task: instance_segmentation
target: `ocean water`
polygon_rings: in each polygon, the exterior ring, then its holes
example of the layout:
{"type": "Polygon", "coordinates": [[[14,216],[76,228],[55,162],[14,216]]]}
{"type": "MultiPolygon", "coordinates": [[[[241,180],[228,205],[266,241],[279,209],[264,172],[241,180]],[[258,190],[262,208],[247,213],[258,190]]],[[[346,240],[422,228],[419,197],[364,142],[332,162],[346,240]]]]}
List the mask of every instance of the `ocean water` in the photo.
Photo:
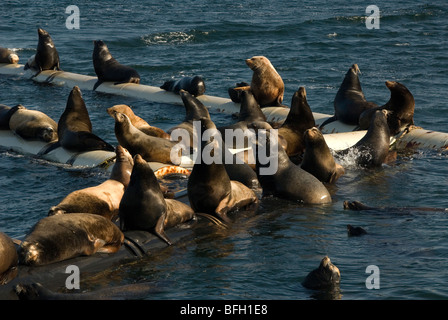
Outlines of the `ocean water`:
{"type": "MultiPolygon", "coordinates": [[[[447,123],[448,7],[447,2],[393,1],[364,2],[324,1],[150,1],[129,2],[119,1],[25,1],[3,0],[0,4],[0,46],[15,49],[23,64],[36,52],[37,28],[42,27],[50,33],[58,50],[63,71],[95,76],[92,62],[93,40],[103,39],[117,60],[138,70],[144,84],[159,86],[166,80],[195,75],[204,76],[208,95],[227,97],[227,89],[241,81],[249,82],[252,74],[243,60],[256,55],[263,55],[269,58],[285,82],[285,104],[289,105],[294,92],[302,85],[306,88],[309,105],[314,112],[332,114],[334,97],[347,70],[353,63],[357,63],[362,73],[360,80],[367,99],[382,105],[389,99],[389,91],[385,85],[386,80],[399,81],[407,86],[415,98],[415,124],[427,129],[448,132],[447,123]],[[75,3],[80,9],[80,29],[67,29],[65,8],[75,3]],[[367,29],[366,24],[366,6],[375,4],[380,11],[380,29],[367,29]]],[[[359,212],[343,210],[343,200],[359,200],[373,206],[448,208],[448,158],[445,152],[434,150],[417,150],[399,156],[396,162],[374,170],[350,167],[331,190],[333,201],[329,206],[308,207],[278,199],[263,199],[257,215],[244,218],[228,231],[216,230],[185,243],[179,243],[157,255],[82,280],[81,285],[86,291],[140,281],[152,282],[161,289],[148,295],[144,299],[226,299],[307,300],[329,298],[346,300],[447,299],[448,217],[446,211],[429,212],[417,209],[359,212]],[[341,271],[340,291],[329,297],[304,288],[301,283],[307,274],[316,267],[326,254],[341,271]],[[380,270],[380,288],[368,289],[366,267],[374,265],[380,270]],[[346,224],[364,227],[369,233],[361,237],[347,237],[346,224]]],[[[2,150],[0,154],[0,231],[19,239],[60,200],[71,191],[102,183],[109,175],[101,170],[71,170],[40,160],[2,150]]],[[[105,110],[115,104],[130,104],[136,113],[152,125],[167,129],[181,122],[184,116],[183,107],[159,104],[120,96],[84,91],[83,96],[87,105],[95,133],[115,145],[114,122],[105,110]]],[[[46,113],[54,119],[59,119],[71,88],[39,84],[22,77],[0,75],[0,103],[8,105],[20,104],[46,113]]],[[[234,121],[230,114],[211,112],[217,126],[234,121]]]]}

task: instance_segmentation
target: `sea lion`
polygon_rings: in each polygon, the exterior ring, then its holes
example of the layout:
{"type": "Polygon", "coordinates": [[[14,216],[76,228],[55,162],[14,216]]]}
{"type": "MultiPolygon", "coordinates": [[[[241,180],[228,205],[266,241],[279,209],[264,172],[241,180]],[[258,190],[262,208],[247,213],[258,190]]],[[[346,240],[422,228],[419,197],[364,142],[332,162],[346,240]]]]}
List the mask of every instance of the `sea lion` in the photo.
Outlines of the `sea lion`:
{"type": "Polygon", "coordinates": [[[35,74],[34,76],[45,70],[61,70],[60,66],[60,62],[58,52],[52,39],[49,33],[42,28],[38,28],[38,34],[39,38],[38,42],[37,51],[35,55],[25,64],[24,69],[25,70],[31,69],[35,74]]]}
{"type": "Polygon", "coordinates": [[[261,56],[255,56],[249,59],[246,59],[246,63],[253,72],[250,88],[253,94],[260,105],[261,108],[269,106],[283,106],[282,104],[284,93],[284,84],[282,79],[268,58],[261,56]]]}
{"type": "Polygon", "coordinates": [[[37,140],[49,143],[58,141],[58,124],[47,115],[40,111],[28,109],[22,105],[19,105],[12,108],[9,115],[10,116],[9,125],[10,130],[21,137],[26,140],[37,140]]]}
{"type": "Polygon", "coordinates": [[[378,105],[372,102],[366,100],[358,76],[360,70],[357,64],[353,64],[347,72],[342,83],[341,84],[334,100],[334,105],[335,115],[322,123],[319,128],[322,129],[327,124],[337,120],[350,125],[358,125],[360,114],[366,110],[378,107],[378,105]]]}
{"type": "Polygon", "coordinates": [[[205,84],[203,78],[198,75],[191,77],[186,76],[181,78],[182,79],[166,81],[160,88],[178,95],[181,89],[186,91],[196,97],[204,94],[206,90],[205,84]]]}
{"type": "Polygon", "coordinates": [[[17,64],[19,61],[19,57],[12,51],[6,48],[0,47],[0,63],[15,64],[17,64]]]}
{"type": "Polygon", "coordinates": [[[348,236],[360,236],[366,234],[367,234],[367,232],[364,228],[357,226],[359,227],[355,227],[349,224],[347,226],[347,230],[348,236]]]}
{"type": "Polygon", "coordinates": [[[14,243],[12,239],[4,233],[0,231],[0,285],[4,285],[16,277],[18,273],[17,264],[18,266],[18,257],[17,250],[14,243]]]}
{"type": "Polygon", "coordinates": [[[365,136],[354,145],[346,149],[336,152],[336,157],[339,158],[345,157],[347,154],[351,154],[355,156],[355,163],[360,166],[368,168],[381,166],[388,159],[390,144],[390,132],[387,121],[388,111],[384,110],[376,110],[371,120],[369,128],[365,136]]]}
{"type": "Polygon", "coordinates": [[[256,168],[258,179],[263,189],[263,197],[272,196],[300,202],[306,204],[324,204],[332,202],[331,196],[324,184],[311,174],[293,163],[282,146],[275,140],[275,129],[270,128],[265,129],[262,124],[255,123],[251,126],[256,130],[257,138],[256,146],[255,150],[256,168]]]}
{"type": "Polygon", "coordinates": [[[92,125],[86,105],[82,97],[81,91],[78,86],[74,86],[69,95],[65,109],[58,122],[58,131],[59,141],[46,151],[48,153],[59,145],[66,149],[75,152],[83,152],[95,150],[115,151],[114,147],[96,135],[92,133],[92,125]]]}
{"type": "Polygon", "coordinates": [[[381,211],[402,213],[405,212],[415,211],[430,212],[447,212],[448,208],[423,207],[372,207],[365,204],[359,201],[344,201],[343,205],[344,209],[357,211],[368,210],[381,211]]]}
{"type": "Polygon", "coordinates": [[[74,213],[70,214],[65,214],[49,216],[38,221],[27,235],[18,250],[19,260],[19,264],[33,266],[45,265],[84,255],[92,255],[97,252],[108,253],[114,253],[119,250],[124,240],[124,235],[118,227],[111,221],[103,216],[87,213],[74,213]]]}
{"type": "Polygon", "coordinates": [[[206,162],[204,158],[206,149],[210,151],[210,157],[215,157],[215,151],[219,153],[218,157],[222,157],[222,142],[219,142],[219,132],[211,119],[205,118],[201,118],[201,137],[206,130],[211,130],[212,134],[209,139],[205,141],[201,141],[201,152],[202,158],[197,158],[187,183],[188,198],[191,206],[195,212],[208,214],[212,215],[225,222],[231,222],[228,213],[237,210],[251,207],[254,211],[258,206],[258,198],[254,191],[239,181],[230,180],[229,176],[223,163],[223,159],[219,159],[206,162]]]}
{"type": "Polygon", "coordinates": [[[174,199],[165,199],[157,179],[148,163],[138,154],[134,156],[134,165],[128,187],[123,196],[119,206],[119,212],[120,226],[123,231],[136,230],[143,230],[154,233],[156,235],[169,245],[172,244],[165,232],[165,230],[179,224],[190,220],[195,217],[193,210],[188,205],[174,199]]]}
{"type": "Polygon", "coordinates": [[[293,95],[291,103],[291,107],[286,119],[278,129],[278,135],[286,141],[286,146],[285,150],[288,156],[293,157],[301,156],[305,150],[304,134],[306,130],[316,126],[313,114],[307,100],[305,87],[300,87],[293,95]]]}
{"type": "Polygon", "coordinates": [[[104,82],[114,82],[115,85],[123,83],[131,83],[140,84],[140,75],[134,68],[120,64],[111,54],[108,48],[105,43],[101,40],[95,40],[94,43],[93,57],[92,55],[94,69],[98,79],[93,88],[93,90],[97,90],[95,89],[104,82]]]}
{"type": "Polygon", "coordinates": [[[389,111],[387,120],[391,136],[395,136],[406,128],[414,124],[413,115],[414,117],[415,101],[413,95],[403,84],[395,81],[386,81],[386,85],[389,89],[391,94],[388,102],[382,106],[364,111],[359,117],[359,130],[367,130],[371,117],[376,110],[382,110],[384,109],[389,111]]]}
{"type": "Polygon", "coordinates": [[[339,177],[345,173],[345,169],[341,165],[336,162],[332,153],[326,142],[324,137],[321,131],[315,127],[306,130],[304,134],[305,146],[305,150],[300,167],[306,171],[312,174],[322,182],[327,183],[335,183],[339,178],[339,177]]]}
{"type": "Polygon", "coordinates": [[[148,135],[167,139],[170,140],[170,135],[163,130],[159,128],[149,125],[145,120],[138,116],[134,113],[130,106],[122,104],[116,105],[107,109],[108,114],[113,117],[113,112],[119,112],[127,115],[133,125],[138,129],[148,135]]]}
{"type": "Polygon", "coordinates": [[[73,191],[68,195],[57,205],[50,208],[48,215],[53,215],[69,213],[77,213],[82,212],[96,214],[103,216],[113,221],[118,217],[119,205],[125,190],[128,186],[133,166],[133,159],[130,153],[119,144],[116,148],[116,159],[109,179],[100,184],[95,186],[73,191]]]}
{"type": "MultiPolygon", "coordinates": [[[[179,143],[162,138],[150,136],[137,129],[131,122],[129,118],[124,114],[116,111],[113,115],[115,122],[114,131],[119,144],[126,148],[130,152],[133,157],[139,153],[146,161],[151,162],[178,164],[173,162],[180,161],[179,158],[171,159],[171,150],[179,143]]],[[[181,149],[178,154],[180,156],[181,149]]]]}
{"type": "Polygon", "coordinates": [[[329,257],[325,256],[321,261],[319,267],[310,272],[305,278],[301,284],[306,288],[316,290],[331,289],[339,286],[340,282],[340,272],[338,268],[333,264],[331,262],[329,257]]]}
{"type": "Polygon", "coordinates": [[[249,90],[250,90],[250,84],[245,82],[239,82],[241,83],[236,83],[236,85],[237,86],[228,88],[228,93],[231,100],[236,103],[241,103],[241,96],[242,92],[249,90]]]}

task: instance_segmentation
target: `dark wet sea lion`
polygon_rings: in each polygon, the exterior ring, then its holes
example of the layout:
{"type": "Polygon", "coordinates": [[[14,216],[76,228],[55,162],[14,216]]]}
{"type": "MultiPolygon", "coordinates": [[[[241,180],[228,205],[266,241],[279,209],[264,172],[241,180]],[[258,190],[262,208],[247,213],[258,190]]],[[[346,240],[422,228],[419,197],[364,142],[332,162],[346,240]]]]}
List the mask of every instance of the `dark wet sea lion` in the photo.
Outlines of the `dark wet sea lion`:
{"type": "Polygon", "coordinates": [[[369,128],[365,136],[352,147],[336,152],[336,157],[343,157],[350,153],[355,153],[355,161],[357,165],[364,167],[378,167],[385,163],[389,154],[390,144],[390,133],[387,121],[388,112],[385,110],[376,110],[374,115],[371,120],[369,128]]]}
{"type": "Polygon", "coordinates": [[[1,104],[0,105],[0,130],[10,130],[9,123],[11,116],[17,109],[18,108],[14,109],[8,106],[1,104]]]}
{"type": "Polygon", "coordinates": [[[349,236],[358,236],[362,235],[367,234],[367,232],[364,228],[357,226],[359,227],[355,227],[349,224],[347,226],[347,232],[349,236]]]}
{"type": "Polygon", "coordinates": [[[314,127],[305,131],[304,138],[306,147],[301,164],[300,163],[301,168],[312,174],[321,181],[325,183],[335,183],[345,172],[344,168],[336,162],[332,153],[326,142],[324,137],[321,131],[315,127],[314,127]]]}
{"type": "Polygon", "coordinates": [[[353,64],[347,72],[343,81],[334,99],[334,105],[335,115],[323,122],[320,126],[321,130],[328,123],[338,120],[346,124],[353,125],[358,125],[359,118],[361,113],[368,109],[378,107],[378,105],[372,102],[367,101],[362,90],[358,75],[360,72],[359,68],[357,64],[353,64]]]}
{"type": "Polygon", "coordinates": [[[366,210],[383,211],[392,212],[400,212],[398,213],[405,212],[413,211],[434,212],[444,212],[448,211],[448,208],[444,208],[422,207],[375,207],[369,206],[359,201],[344,201],[343,205],[344,209],[349,210],[359,211],[366,210]]]}
{"type": "MultiPolygon", "coordinates": [[[[211,138],[206,141],[201,141],[201,150],[202,158],[197,158],[189,177],[187,187],[190,204],[194,211],[198,213],[203,213],[212,215],[225,222],[229,222],[228,213],[241,209],[251,207],[258,207],[258,199],[254,191],[242,183],[237,181],[230,180],[222,158],[215,161],[215,151],[219,153],[218,157],[222,157],[222,144],[223,143],[211,138]],[[213,157],[212,161],[204,160],[205,149],[209,151],[209,156],[213,157]]],[[[201,136],[207,130],[212,130],[218,138],[219,132],[212,120],[205,118],[201,118],[201,136]]]]}
{"type": "Polygon", "coordinates": [[[92,125],[89,114],[82,96],[81,91],[77,85],[70,92],[65,109],[58,122],[58,127],[59,145],[68,150],[76,152],[81,152],[97,150],[115,151],[114,147],[96,135],[92,133],[92,125]]]}
{"type": "Polygon", "coordinates": [[[6,48],[0,47],[0,63],[15,64],[17,64],[19,61],[19,57],[12,51],[6,48]]]}
{"type": "Polygon", "coordinates": [[[228,88],[228,93],[231,100],[236,103],[241,103],[241,96],[242,92],[250,90],[250,84],[245,82],[239,82],[241,83],[237,83],[235,87],[232,87],[228,88]]]}
{"type": "Polygon", "coordinates": [[[30,69],[34,72],[36,72],[35,76],[36,75],[45,70],[56,70],[60,71],[60,64],[58,52],[50,35],[48,32],[41,28],[38,28],[38,33],[39,39],[37,49],[34,59],[31,59],[33,63],[27,62],[25,66],[24,65],[24,70],[30,69]]]}
{"type": "Polygon", "coordinates": [[[134,68],[120,64],[110,53],[108,48],[105,43],[101,40],[96,40],[94,43],[93,57],[92,55],[94,69],[98,79],[93,88],[93,90],[97,90],[95,89],[104,82],[114,82],[114,84],[131,83],[140,84],[140,75],[134,68]]]}
{"type": "Polygon", "coordinates": [[[116,151],[117,156],[109,179],[98,185],[74,191],[69,194],[57,205],[50,208],[48,215],[52,215],[83,212],[101,215],[113,221],[118,215],[120,202],[125,190],[129,183],[133,165],[133,159],[129,152],[118,144],[116,151]]]}
{"type": "Polygon", "coordinates": [[[119,112],[127,115],[133,125],[138,129],[148,135],[168,139],[170,139],[170,135],[163,130],[159,128],[149,125],[145,120],[138,116],[134,113],[130,106],[122,104],[116,105],[107,109],[108,114],[113,117],[115,112],[119,112]]]}
{"type": "Polygon", "coordinates": [[[278,133],[286,142],[286,146],[285,150],[288,156],[301,156],[305,150],[304,134],[306,130],[316,126],[314,117],[306,97],[306,91],[304,87],[300,87],[294,94],[292,98],[291,107],[286,119],[278,129],[278,133]]]}
{"type": "Polygon", "coordinates": [[[269,59],[263,56],[255,56],[249,59],[246,59],[246,63],[253,72],[250,88],[255,98],[259,103],[261,108],[271,106],[282,106],[283,98],[285,89],[283,80],[269,60],[269,59]]]}
{"type": "Polygon", "coordinates": [[[205,84],[203,78],[197,75],[196,76],[188,77],[187,76],[180,78],[182,79],[166,81],[160,88],[174,93],[179,95],[180,90],[184,90],[197,97],[204,94],[206,90],[205,84]]]}
{"type": "Polygon", "coordinates": [[[122,198],[119,208],[119,215],[121,228],[123,231],[136,230],[143,230],[154,233],[170,246],[171,242],[165,233],[165,229],[170,228],[178,224],[185,222],[194,218],[194,212],[189,206],[179,201],[172,199],[165,199],[157,179],[148,163],[138,154],[134,158],[134,165],[129,184],[122,198]]]}
{"type": "Polygon", "coordinates": [[[20,264],[34,266],[45,265],[84,255],[92,255],[97,252],[112,253],[118,251],[124,240],[124,235],[116,225],[108,219],[99,215],[86,213],[72,213],[45,217],[36,223],[21,244],[18,250],[20,264]]]}
{"type": "Polygon", "coordinates": [[[322,260],[318,268],[313,270],[307,275],[302,284],[305,288],[316,290],[329,289],[339,286],[340,282],[340,272],[338,268],[333,264],[331,262],[329,257],[325,256],[322,260]]]}
{"type": "Polygon", "coordinates": [[[21,137],[26,140],[38,140],[49,143],[58,141],[58,124],[47,115],[40,111],[34,110],[30,110],[21,105],[19,105],[12,108],[9,114],[10,119],[9,122],[9,129],[21,137]]]}
{"type": "Polygon", "coordinates": [[[292,162],[281,145],[276,142],[275,135],[275,131],[269,130],[261,130],[259,125],[255,123],[253,126],[257,132],[256,155],[256,170],[259,181],[263,189],[263,197],[271,195],[277,197],[301,202],[305,204],[324,204],[332,202],[331,196],[329,192],[322,182],[315,177],[292,162]]]}
{"type": "Polygon", "coordinates": [[[17,264],[18,266],[18,257],[17,250],[14,243],[12,239],[4,233],[0,231],[0,285],[4,285],[16,277],[18,273],[17,264]]]}
{"type": "Polygon", "coordinates": [[[386,81],[386,85],[389,89],[391,94],[388,102],[383,106],[373,109],[364,111],[359,118],[359,127],[361,130],[366,129],[373,114],[377,109],[382,110],[384,109],[389,111],[387,119],[391,136],[395,136],[409,126],[414,125],[414,120],[413,120],[415,105],[415,101],[411,92],[401,83],[394,81],[386,81]]]}

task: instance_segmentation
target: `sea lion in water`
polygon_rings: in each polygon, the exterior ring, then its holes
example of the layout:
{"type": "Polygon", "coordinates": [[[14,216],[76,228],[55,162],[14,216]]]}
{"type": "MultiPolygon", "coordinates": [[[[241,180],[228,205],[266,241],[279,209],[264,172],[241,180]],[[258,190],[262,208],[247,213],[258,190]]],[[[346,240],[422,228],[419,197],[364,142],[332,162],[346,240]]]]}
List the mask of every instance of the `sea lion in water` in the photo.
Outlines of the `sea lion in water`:
{"type": "Polygon", "coordinates": [[[197,76],[189,77],[185,76],[180,79],[167,81],[159,88],[178,94],[179,94],[180,90],[184,90],[196,97],[204,94],[206,90],[204,81],[202,77],[195,75],[197,76]]]}
{"type": "Polygon", "coordinates": [[[385,211],[390,212],[400,212],[398,213],[405,212],[413,211],[434,212],[444,212],[448,211],[448,208],[443,208],[421,207],[372,207],[365,204],[359,201],[344,201],[343,205],[344,209],[349,210],[359,211],[366,210],[385,211]]]}
{"type": "Polygon", "coordinates": [[[357,226],[359,227],[355,227],[349,224],[347,226],[347,230],[348,236],[360,236],[366,234],[367,234],[367,232],[364,228],[357,226]]]}
{"type": "Polygon", "coordinates": [[[119,210],[120,226],[123,231],[134,230],[143,230],[154,233],[156,235],[170,246],[171,242],[165,233],[165,230],[179,224],[190,220],[195,217],[193,210],[187,205],[179,201],[172,199],[165,199],[157,179],[148,163],[138,154],[134,158],[134,165],[129,184],[124,194],[120,203],[119,210]]]}
{"type": "Polygon", "coordinates": [[[278,135],[286,141],[286,146],[285,150],[288,156],[293,157],[301,156],[305,150],[304,134],[306,130],[315,127],[315,122],[314,117],[306,97],[306,91],[304,87],[300,87],[294,94],[292,98],[291,107],[286,119],[278,129],[278,135]]]}
{"type": "Polygon", "coordinates": [[[16,277],[18,273],[17,264],[18,266],[18,257],[17,250],[14,243],[12,239],[4,233],[0,231],[0,285],[4,285],[16,277]]]}
{"type": "Polygon", "coordinates": [[[268,58],[261,56],[255,56],[249,59],[246,59],[246,63],[253,72],[250,88],[255,98],[259,103],[261,108],[271,106],[283,106],[282,104],[284,93],[284,82],[268,58]]]}
{"type": "Polygon", "coordinates": [[[170,135],[163,130],[159,128],[149,125],[145,120],[138,116],[134,113],[130,106],[122,104],[120,105],[115,105],[107,109],[108,114],[113,117],[115,112],[119,112],[127,115],[133,125],[138,129],[148,135],[167,139],[170,140],[170,135]]]}
{"type": "Polygon", "coordinates": [[[48,116],[42,112],[35,110],[30,110],[21,105],[19,105],[12,108],[9,114],[10,118],[9,125],[10,130],[21,137],[26,140],[38,140],[49,143],[58,141],[58,124],[48,116]]]}
{"type": "Polygon", "coordinates": [[[92,124],[90,120],[89,114],[82,96],[81,91],[77,85],[70,92],[65,109],[58,122],[58,131],[59,141],[46,151],[47,153],[59,146],[74,152],[81,152],[97,150],[115,151],[114,147],[96,135],[92,133],[92,124]]]}
{"type": "Polygon", "coordinates": [[[110,253],[117,252],[121,246],[124,240],[124,235],[118,227],[111,221],[103,216],[87,213],[74,213],[70,214],[65,214],[49,216],[42,219],[35,224],[18,249],[19,260],[19,264],[34,266],[45,265],[84,255],[92,255],[97,252],[110,253]]]}
{"type": "Polygon", "coordinates": [[[315,127],[306,130],[304,134],[305,146],[306,144],[305,150],[301,164],[300,163],[301,168],[312,174],[321,181],[325,183],[335,183],[345,172],[344,168],[336,162],[332,153],[326,142],[324,137],[321,131],[315,127]]]}
{"type": "Polygon", "coordinates": [[[0,47],[0,63],[15,64],[17,64],[19,61],[19,57],[12,51],[6,48],[4,48],[0,47]]]}
{"type": "Polygon", "coordinates": [[[414,125],[414,120],[413,120],[415,105],[415,101],[411,92],[401,83],[394,81],[386,81],[386,85],[389,89],[391,94],[388,102],[383,106],[367,110],[362,113],[359,118],[359,129],[364,130],[368,128],[369,122],[372,116],[376,110],[382,110],[384,109],[389,111],[387,120],[391,136],[395,136],[409,126],[414,125]]]}
{"type": "Polygon", "coordinates": [[[125,83],[131,83],[140,84],[140,75],[134,68],[120,64],[111,54],[108,48],[105,43],[101,40],[95,40],[93,54],[92,58],[95,72],[99,80],[94,84],[93,90],[97,90],[95,89],[104,82],[114,82],[115,85],[125,83]]]}
{"type": "Polygon", "coordinates": [[[256,158],[256,170],[259,181],[263,189],[263,197],[271,195],[277,197],[301,202],[305,204],[324,204],[332,202],[331,196],[329,192],[322,182],[312,175],[292,162],[281,145],[276,141],[275,132],[271,127],[266,129],[263,124],[254,123],[252,126],[256,131],[257,139],[254,158],[256,158]]]}
{"type": "Polygon", "coordinates": [[[195,212],[209,214],[214,216],[225,222],[229,222],[228,213],[236,210],[250,207],[254,208],[258,207],[258,199],[254,191],[239,181],[230,180],[222,158],[215,161],[215,156],[222,157],[222,142],[218,142],[220,134],[212,120],[207,118],[201,118],[201,137],[206,130],[210,130],[211,136],[207,141],[201,141],[201,153],[204,157],[205,150],[209,150],[212,161],[197,158],[187,183],[188,196],[191,206],[195,212]],[[214,155],[216,150],[219,155],[214,155]]]}
{"type": "Polygon", "coordinates": [[[319,267],[310,272],[306,277],[302,283],[305,288],[316,290],[329,289],[339,286],[340,282],[340,272],[338,268],[333,264],[331,262],[329,257],[325,256],[321,261],[319,267]]]}
{"type": "Polygon", "coordinates": [[[372,102],[367,101],[362,90],[358,75],[360,72],[359,68],[357,64],[353,64],[347,72],[334,100],[334,105],[335,115],[323,122],[320,126],[320,130],[327,124],[337,120],[350,125],[358,125],[359,118],[362,112],[366,110],[378,107],[378,105],[372,102]]]}
{"type": "Polygon", "coordinates": [[[31,69],[35,73],[34,77],[44,70],[56,70],[60,71],[60,64],[58,52],[50,35],[48,32],[41,28],[38,28],[38,34],[39,38],[38,42],[37,51],[33,58],[31,59],[25,64],[24,69],[25,70],[31,69]]]}
{"type": "Polygon", "coordinates": [[[368,168],[371,167],[378,167],[385,163],[389,154],[390,142],[390,133],[387,121],[388,112],[385,110],[376,110],[371,120],[369,128],[365,136],[354,145],[341,151],[336,151],[336,157],[341,158],[350,153],[355,156],[355,163],[360,166],[368,168]]]}
{"type": "Polygon", "coordinates": [[[119,205],[125,190],[129,183],[133,165],[133,159],[130,153],[119,144],[116,148],[116,159],[109,179],[98,185],[74,191],[68,195],[57,205],[50,208],[48,215],[53,215],[69,213],[77,213],[82,212],[96,214],[103,216],[113,221],[118,217],[119,205]]]}
{"type": "MultiPolygon", "coordinates": [[[[173,153],[174,159],[171,158],[172,149],[179,143],[162,138],[147,135],[135,127],[127,116],[119,112],[115,112],[113,116],[115,120],[115,124],[114,131],[119,144],[126,148],[130,152],[132,156],[139,154],[147,161],[164,163],[179,164],[179,159],[173,153]]],[[[181,149],[177,155],[180,155],[181,149]]]]}

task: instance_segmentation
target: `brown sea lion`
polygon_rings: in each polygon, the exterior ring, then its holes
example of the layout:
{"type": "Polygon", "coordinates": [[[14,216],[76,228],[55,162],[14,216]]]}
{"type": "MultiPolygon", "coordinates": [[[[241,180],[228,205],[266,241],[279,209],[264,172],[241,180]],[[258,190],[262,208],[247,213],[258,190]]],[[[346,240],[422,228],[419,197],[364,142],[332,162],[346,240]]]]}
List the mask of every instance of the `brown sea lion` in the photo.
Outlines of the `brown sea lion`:
{"type": "Polygon", "coordinates": [[[288,156],[293,157],[301,156],[305,150],[304,134],[306,130],[316,126],[313,114],[307,100],[305,87],[300,87],[293,95],[291,103],[291,107],[286,119],[278,129],[278,135],[286,141],[286,146],[285,150],[288,156]]]}
{"type": "Polygon", "coordinates": [[[268,58],[261,56],[255,56],[249,59],[246,59],[246,63],[253,72],[250,88],[255,98],[259,103],[261,108],[269,106],[282,106],[284,91],[284,82],[268,58]]]}
{"type": "Polygon", "coordinates": [[[18,273],[17,264],[18,266],[18,257],[17,250],[14,243],[12,239],[4,233],[0,231],[0,285],[4,285],[16,277],[18,273]]]}
{"type": "Polygon", "coordinates": [[[105,43],[101,40],[94,40],[94,48],[92,57],[94,69],[98,79],[93,88],[93,90],[97,90],[95,89],[104,82],[114,82],[114,84],[131,83],[140,84],[140,75],[134,68],[120,64],[110,53],[108,48],[105,43]]]}
{"type": "Polygon", "coordinates": [[[184,90],[196,97],[204,94],[206,90],[205,83],[202,77],[197,75],[190,77],[186,76],[181,78],[177,80],[170,80],[165,82],[160,88],[173,93],[179,94],[180,90],[184,90]]]}
{"type": "Polygon", "coordinates": [[[136,230],[142,230],[154,233],[170,246],[171,242],[165,233],[165,230],[179,224],[190,220],[195,217],[193,210],[186,204],[174,199],[165,199],[157,179],[148,163],[138,154],[134,158],[134,165],[131,176],[129,185],[124,194],[120,203],[119,210],[120,226],[123,231],[136,230]]]}
{"type": "Polygon", "coordinates": [[[329,257],[325,256],[321,261],[319,267],[310,272],[303,281],[302,284],[305,288],[316,290],[329,289],[339,286],[340,282],[340,272],[338,268],[333,264],[331,262],[329,257]]]}
{"type": "Polygon", "coordinates": [[[107,113],[111,116],[114,117],[113,113],[118,112],[122,113],[127,115],[133,125],[138,129],[148,135],[167,139],[170,140],[170,135],[163,130],[159,128],[149,125],[145,120],[138,116],[134,113],[130,106],[122,104],[116,105],[107,109],[107,113]]]}
{"type": "Polygon", "coordinates": [[[31,59],[25,64],[24,69],[25,70],[31,69],[35,74],[34,76],[45,70],[61,70],[58,52],[52,39],[49,33],[42,28],[38,28],[38,34],[39,38],[38,42],[37,51],[33,58],[31,59]]]}
{"type": "Polygon", "coordinates": [[[116,253],[124,242],[124,235],[116,225],[108,219],[99,215],[87,213],[73,213],[71,214],[65,214],[49,216],[38,221],[27,235],[18,250],[19,260],[19,264],[34,266],[45,265],[84,255],[92,255],[97,252],[108,253],[116,253]]]}
{"type": "Polygon", "coordinates": [[[41,111],[34,110],[30,110],[21,105],[19,105],[12,108],[9,115],[10,116],[9,125],[10,130],[21,137],[26,140],[38,140],[49,143],[58,141],[58,124],[52,119],[41,111]]]}
{"type": "Polygon", "coordinates": [[[358,125],[359,118],[362,112],[366,110],[378,107],[378,105],[372,102],[367,101],[362,90],[358,74],[361,73],[357,64],[353,64],[347,72],[342,83],[341,84],[334,100],[334,105],[335,115],[323,122],[320,126],[320,130],[327,124],[337,120],[350,125],[358,125]]]}
{"type": "Polygon", "coordinates": [[[332,153],[326,142],[324,137],[320,130],[314,127],[313,128],[306,130],[304,134],[305,146],[306,144],[305,150],[301,164],[300,163],[301,168],[312,174],[322,182],[327,183],[335,183],[345,172],[344,168],[336,162],[332,153]]]}
{"type": "Polygon", "coordinates": [[[98,185],[74,191],[68,195],[57,205],[50,208],[48,215],[53,215],[69,213],[77,213],[82,212],[96,214],[103,216],[113,221],[118,217],[119,207],[123,194],[129,183],[133,165],[133,159],[130,153],[119,144],[116,148],[116,159],[109,179],[98,185]]]}
{"type": "MultiPolygon", "coordinates": [[[[218,218],[225,222],[231,222],[228,213],[236,210],[250,207],[255,210],[258,206],[258,199],[254,191],[239,181],[230,180],[229,176],[223,163],[223,158],[219,159],[222,155],[222,144],[223,143],[211,138],[206,141],[201,141],[201,158],[197,158],[189,177],[187,187],[190,204],[195,212],[209,214],[218,218]],[[213,159],[205,159],[207,149],[209,152],[208,156],[213,157],[213,159]],[[215,151],[218,152],[218,158],[215,162],[215,151]]],[[[220,134],[212,120],[207,118],[201,118],[201,137],[206,130],[211,130],[215,133],[212,136],[218,137],[220,134]]]]}
{"type": "Polygon", "coordinates": [[[0,63],[15,64],[17,64],[19,61],[19,57],[12,51],[6,48],[0,47],[0,63]]]}
{"type": "Polygon", "coordinates": [[[414,117],[415,101],[413,95],[403,84],[395,81],[386,81],[386,85],[389,89],[391,94],[388,102],[383,106],[367,110],[362,113],[359,118],[359,129],[364,130],[368,128],[370,120],[376,110],[385,110],[389,111],[387,120],[391,136],[395,136],[406,128],[414,124],[413,115],[414,117]]]}

